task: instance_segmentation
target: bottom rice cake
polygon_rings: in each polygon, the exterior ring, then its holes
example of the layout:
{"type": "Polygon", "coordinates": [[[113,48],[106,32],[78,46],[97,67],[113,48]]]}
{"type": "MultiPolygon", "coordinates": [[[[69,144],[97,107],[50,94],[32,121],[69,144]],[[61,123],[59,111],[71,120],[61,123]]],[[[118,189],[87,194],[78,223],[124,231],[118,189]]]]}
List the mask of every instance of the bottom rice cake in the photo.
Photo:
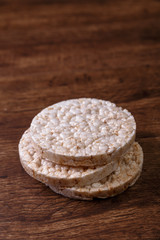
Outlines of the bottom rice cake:
{"type": "Polygon", "coordinates": [[[97,182],[90,185],[88,185],[84,187],[80,187],[62,188],[57,188],[56,186],[52,185],[48,186],[55,192],[71,198],[85,200],[91,200],[94,198],[106,198],[114,196],[121,193],[131,186],[136,182],[139,177],[141,173],[143,162],[143,153],[142,149],[139,144],[135,142],[127,153],[123,156],[117,169],[117,170],[108,176],[97,182]]]}

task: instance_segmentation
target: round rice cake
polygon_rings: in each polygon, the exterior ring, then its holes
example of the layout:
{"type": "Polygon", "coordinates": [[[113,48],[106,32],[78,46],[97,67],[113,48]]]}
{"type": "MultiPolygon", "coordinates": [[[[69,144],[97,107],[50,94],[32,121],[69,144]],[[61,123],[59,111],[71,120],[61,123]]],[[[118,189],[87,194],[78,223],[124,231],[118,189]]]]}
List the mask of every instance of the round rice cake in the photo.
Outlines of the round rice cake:
{"type": "Polygon", "coordinates": [[[20,141],[19,146],[19,152],[21,163],[26,172],[31,176],[40,181],[48,184],[52,184],[56,186],[83,186],[98,181],[106,176],[107,176],[117,169],[120,160],[113,161],[103,166],[96,167],[92,168],[84,167],[73,167],[61,165],[56,164],[43,158],[42,159],[41,149],[35,149],[34,145],[32,141],[29,128],[23,135],[20,141]]]}
{"type": "Polygon", "coordinates": [[[142,169],[143,161],[143,153],[142,149],[139,144],[135,142],[129,151],[123,157],[116,171],[111,174],[103,179],[97,182],[87,186],[83,187],[62,188],[57,188],[53,185],[48,186],[52,189],[52,190],[67,197],[76,199],[87,200],[91,200],[94,198],[106,198],[114,196],[124,191],[129,187],[133,185],[139,177],[142,169]]]}
{"type": "Polygon", "coordinates": [[[64,165],[71,166],[84,166],[90,167],[107,164],[117,157],[119,157],[126,152],[135,140],[136,128],[136,124],[133,116],[127,110],[117,106],[113,103],[107,101],[91,98],[81,98],[79,99],[73,99],[60,102],[46,108],[33,118],[30,128],[31,136],[36,146],[41,148],[43,157],[48,159],[53,162],[64,165]]]}

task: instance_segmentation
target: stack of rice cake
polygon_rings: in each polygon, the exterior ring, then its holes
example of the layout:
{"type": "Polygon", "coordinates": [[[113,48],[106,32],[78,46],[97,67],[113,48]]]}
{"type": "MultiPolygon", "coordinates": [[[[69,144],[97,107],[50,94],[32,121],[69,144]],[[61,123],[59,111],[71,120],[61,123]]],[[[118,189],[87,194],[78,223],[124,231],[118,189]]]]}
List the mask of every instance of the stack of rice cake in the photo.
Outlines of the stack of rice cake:
{"type": "Polygon", "coordinates": [[[54,191],[67,197],[79,199],[90,200],[94,198],[107,198],[119,194],[135,183],[141,173],[143,162],[143,151],[139,144],[135,142],[136,124],[133,116],[125,109],[123,109],[108,101],[90,98],[79,98],[60,102],[44,109],[39,114],[34,117],[28,130],[23,135],[19,144],[19,153],[22,166],[29,175],[49,186],[54,191]]]}

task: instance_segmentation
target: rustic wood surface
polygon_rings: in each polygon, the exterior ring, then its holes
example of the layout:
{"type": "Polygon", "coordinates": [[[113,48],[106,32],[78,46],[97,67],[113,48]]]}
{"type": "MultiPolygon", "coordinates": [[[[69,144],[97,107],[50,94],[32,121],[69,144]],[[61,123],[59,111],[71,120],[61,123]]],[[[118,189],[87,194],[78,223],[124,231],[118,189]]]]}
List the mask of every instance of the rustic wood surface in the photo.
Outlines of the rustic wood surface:
{"type": "Polygon", "coordinates": [[[160,7],[160,1],[155,0],[133,1],[128,0],[120,1],[66,1],[32,0],[18,1],[0,0],[0,165],[0,239],[5,240],[11,239],[15,240],[30,239],[36,240],[55,239],[139,239],[160,239],[160,143],[160,7]],[[134,114],[137,124],[137,139],[143,148],[144,152],[144,165],[142,175],[136,184],[124,193],[116,197],[104,200],[82,201],[70,200],[54,193],[44,185],[28,176],[20,165],[17,146],[22,133],[28,128],[33,117],[43,108],[59,101],[79,97],[94,97],[109,100],[129,110],[134,114]]]}

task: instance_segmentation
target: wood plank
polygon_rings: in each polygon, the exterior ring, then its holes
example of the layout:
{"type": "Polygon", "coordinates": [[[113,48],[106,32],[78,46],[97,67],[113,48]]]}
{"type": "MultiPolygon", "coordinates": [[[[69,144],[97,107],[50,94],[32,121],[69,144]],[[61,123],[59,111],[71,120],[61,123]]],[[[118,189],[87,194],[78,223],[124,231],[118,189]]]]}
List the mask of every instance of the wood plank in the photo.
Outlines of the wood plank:
{"type": "Polygon", "coordinates": [[[160,238],[160,176],[159,172],[160,166],[159,156],[160,152],[160,56],[160,2],[156,0],[101,1],[95,0],[91,1],[37,0],[26,0],[22,1],[0,0],[0,150],[0,161],[1,165],[0,172],[0,239],[7,240],[15,239],[19,240],[26,239],[40,240],[51,239],[113,239],[133,240],[146,239],[155,240],[160,238]],[[22,133],[28,128],[33,117],[43,108],[62,100],[80,97],[94,97],[111,101],[131,111],[135,117],[137,124],[137,138],[144,151],[144,164],[142,174],[138,182],[124,193],[116,197],[104,200],[95,200],[90,202],[72,200],[53,193],[50,189],[27,175],[20,165],[17,147],[22,133]]]}

